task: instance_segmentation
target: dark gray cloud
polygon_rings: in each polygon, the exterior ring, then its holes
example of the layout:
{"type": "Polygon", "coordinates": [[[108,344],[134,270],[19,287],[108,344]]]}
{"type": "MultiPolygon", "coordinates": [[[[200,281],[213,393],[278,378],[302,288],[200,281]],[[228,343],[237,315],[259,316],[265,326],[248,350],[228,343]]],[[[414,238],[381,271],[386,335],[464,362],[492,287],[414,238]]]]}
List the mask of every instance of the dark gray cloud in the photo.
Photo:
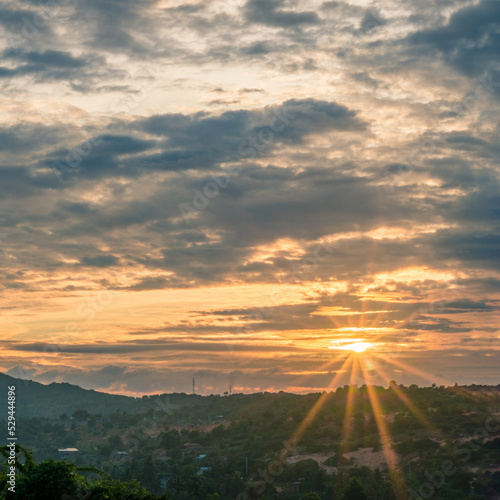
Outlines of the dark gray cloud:
{"type": "Polygon", "coordinates": [[[95,267],[106,267],[115,266],[119,264],[119,258],[113,255],[99,255],[91,257],[83,257],[81,264],[86,266],[95,267]]]}
{"type": "MultiPolygon", "coordinates": [[[[5,346],[12,350],[23,351],[27,351],[35,353],[68,353],[103,354],[103,355],[147,352],[158,351],[183,351],[188,352],[192,351],[207,352],[227,352],[228,348],[224,343],[218,342],[178,342],[170,340],[161,341],[157,340],[152,341],[144,340],[142,341],[135,341],[121,344],[116,342],[93,344],[67,345],[63,346],[57,344],[39,343],[10,343],[5,346]]],[[[232,350],[244,352],[273,352],[278,350],[285,352],[298,351],[305,350],[298,347],[282,345],[277,347],[273,345],[241,344],[232,346],[232,350]]]]}
{"type": "Polygon", "coordinates": [[[320,22],[318,14],[313,11],[295,11],[286,9],[286,4],[285,0],[248,0],[244,8],[246,19],[250,22],[259,23],[284,28],[295,27],[305,25],[316,24],[320,22]]]}
{"type": "MultiPolygon", "coordinates": [[[[439,235],[432,239],[432,244],[436,250],[438,257],[446,260],[457,259],[461,261],[466,262],[468,266],[477,267],[494,270],[498,268],[500,261],[500,236],[496,231],[493,233],[479,233],[473,230],[471,230],[466,233],[462,231],[444,231],[439,235]]],[[[487,204],[484,211],[488,210],[487,204]]]]}
{"type": "Polygon", "coordinates": [[[77,3],[72,19],[75,24],[79,23],[83,30],[81,30],[86,44],[112,53],[124,53],[137,56],[152,55],[159,43],[154,37],[156,28],[149,10],[155,4],[154,0],[145,0],[140,3],[118,0],[108,0],[104,2],[97,0],[90,0],[83,4],[77,3]]]}
{"type": "Polygon", "coordinates": [[[481,0],[479,3],[467,6],[453,13],[447,23],[440,27],[421,30],[411,35],[408,40],[411,44],[431,47],[442,53],[447,61],[462,72],[470,76],[478,76],[493,65],[498,63],[498,54],[500,46],[500,35],[498,31],[500,24],[500,4],[495,0],[481,0]]]}
{"type": "Polygon", "coordinates": [[[90,140],[91,144],[82,144],[79,148],[89,151],[79,155],[74,153],[68,157],[68,151],[54,151],[45,161],[45,165],[50,166],[56,162],[60,165],[74,166],[74,171],[85,177],[100,177],[112,175],[130,176],[134,177],[147,170],[183,170],[216,168],[218,163],[266,154],[284,144],[301,144],[311,135],[332,131],[366,132],[367,124],[356,116],[356,112],[336,103],[311,99],[300,100],[292,99],[279,105],[253,111],[245,110],[223,112],[219,115],[211,115],[205,112],[188,115],[172,114],[153,116],[130,124],[126,128],[147,133],[152,136],[163,138],[163,144],[122,135],[98,135],[90,140]],[[159,149],[159,145],[163,152],[141,156],[129,161],[118,162],[119,155],[145,152],[149,149],[159,149]]]}
{"type": "Polygon", "coordinates": [[[20,61],[30,64],[42,67],[71,68],[83,68],[87,63],[87,59],[83,57],[73,57],[70,53],[56,50],[47,50],[42,52],[32,51],[27,52],[20,49],[7,49],[2,53],[2,58],[20,61]]]}
{"type": "Polygon", "coordinates": [[[369,74],[365,71],[361,72],[353,73],[352,78],[355,80],[363,83],[370,87],[377,88],[379,85],[376,79],[371,78],[369,74]]]}
{"type": "Polygon", "coordinates": [[[498,308],[498,306],[486,303],[487,302],[483,300],[477,301],[469,299],[463,299],[465,300],[460,300],[448,302],[445,304],[446,310],[439,311],[446,314],[453,313],[460,313],[474,311],[476,312],[481,311],[486,312],[490,312],[498,308]]]}
{"type": "Polygon", "coordinates": [[[0,78],[10,78],[24,76],[33,76],[38,83],[53,80],[59,80],[70,81],[75,85],[83,85],[77,82],[92,81],[100,71],[101,67],[105,65],[105,61],[103,57],[90,54],[75,57],[71,53],[58,50],[35,51],[33,50],[27,51],[18,47],[6,49],[2,54],[2,60],[14,62],[18,66],[12,67],[0,67],[0,78]]]}
{"type": "Polygon", "coordinates": [[[34,33],[38,31],[45,32],[51,32],[50,28],[43,18],[39,16],[36,9],[11,9],[12,2],[3,2],[0,3],[0,25],[16,36],[16,39],[25,36],[28,40],[32,37],[34,33]],[[38,23],[35,25],[33,24],[33,20],[38,23]]]}

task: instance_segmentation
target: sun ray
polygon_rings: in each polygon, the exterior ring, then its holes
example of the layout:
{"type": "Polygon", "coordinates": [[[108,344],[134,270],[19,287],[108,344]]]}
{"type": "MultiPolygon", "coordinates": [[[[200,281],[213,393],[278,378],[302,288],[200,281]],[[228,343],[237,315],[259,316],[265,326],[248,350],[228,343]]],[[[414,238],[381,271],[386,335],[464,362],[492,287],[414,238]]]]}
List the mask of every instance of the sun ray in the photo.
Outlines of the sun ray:
{"type": "MultiPolygon", "coordinates": [[[[304,433],[308,427],[312,422],[323,405],[326,399],[329,397],[330,393],[325,391],[322,394],[313,406],[301,423],[292,436],[292,441],[299,441],[304,433]]],[[[353,362],[353,356],[351,353],[347,358],[335,376],[330,383],[328,387],[330,388],[335,386],[343,375],[346,368],[349,364],[353,362]]]]}
{"type": "Polygon", "coordinates": [[[358,375],[360,363],[357,355],[353,355],[353,359],[350,379],[346,403],[343,425],[340,450],[341,456],[346,450],[347,442],[352,432],[353,425],[352,422],[352,416],[354,408],[354,401],[356,389],[354,385],[358,375]]]}
{"type": "Polygon", "coordinates": [[[433,383],[438,382],[442,385],[448,386],[453,384],[449,381],[442,378],[436,375],[432,376],[421,370],[415,367],[413,367],[402,362],[394,359],[384,358],[384,360],[398,367],[408,371],[423,378],[428,381],[433,383]]]}
{"type": "MultiPolygon", "coordinates": [[[[387,362],[392,364],[397,367],[419,376],[430,382],[439,384],[452,389],[455,383],[443,378],[436,375],[432,376],[421,370],[417,368],[394,359],[382,358],[387,362]]],[[[462,391],[460,394],[467,399],[471,401],[477,401],[477,398],[473,394],[462,391]]],[[[381,360],[380,356],[376,356],[381,360]]]]}
{"type": "MultiPolygon", "coordinates": [[[[427,417],[411,400],[398,386],[392,386],[392,389],[398,398],[407,406],[410,411],[429,431],[434,432],[441,435],[441,431],[435,427],[427,417]]],[[[377,367],[377,371],[380,376],[389,384],[391,379],[378,365],[377,367]]],[[[376,358],[381,359],[377,355],[376,358]]]]}
{"type": "Polygon", "coordinates": [[[375,388],[371,383],[371,378],[362,361],[360,364],[363,375],[366,381],[366,385],[376,424],[378,429],[383,452],[387,462],[390,476],[396,500],[407,500],[408,496],[404,486],[404,479],[398,464],[398,458],[392,448],[392,440],[388,429],[387,424],[382,415],[381,405],[376,392],[375,388]]]}
{"type": "MultiPolygon", "coordinates": [[[[317,371],[323,371],[329,368],[339,361],[339,359],[338,358],[334,358],[323,363],[317,368],[317,371]]],[[[350,353],[346,353],[346,360],[350,355],[350,353]]],[[[342,367],[337,370],[334,370],[338,372],[343,369],[342,368],[342,367]]]]}

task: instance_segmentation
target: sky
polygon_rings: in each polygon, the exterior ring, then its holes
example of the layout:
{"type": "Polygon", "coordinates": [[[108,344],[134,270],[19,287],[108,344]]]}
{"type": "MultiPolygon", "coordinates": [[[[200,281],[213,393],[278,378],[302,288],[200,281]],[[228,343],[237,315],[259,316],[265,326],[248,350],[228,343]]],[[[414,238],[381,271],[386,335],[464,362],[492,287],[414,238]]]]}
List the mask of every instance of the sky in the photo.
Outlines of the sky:
{"type": "Polygon", "coordinates": [[[67,382],[102,391],[132,395],[192,391],[193,377],[197,394],[286,390],[299,393],[328,390],[349,383],[389,383],[432,385],[500,383],[499,319],[500,303],[500,126],[500,2],[451,0],[317,1],[278,0],[206,1],[134,0],[0,0],[0,272],[1,314],[0,372],[45,383],[67,382]],[[345,364],[352,355],[361,357],[366,370],[354,377],[345,364]]]}

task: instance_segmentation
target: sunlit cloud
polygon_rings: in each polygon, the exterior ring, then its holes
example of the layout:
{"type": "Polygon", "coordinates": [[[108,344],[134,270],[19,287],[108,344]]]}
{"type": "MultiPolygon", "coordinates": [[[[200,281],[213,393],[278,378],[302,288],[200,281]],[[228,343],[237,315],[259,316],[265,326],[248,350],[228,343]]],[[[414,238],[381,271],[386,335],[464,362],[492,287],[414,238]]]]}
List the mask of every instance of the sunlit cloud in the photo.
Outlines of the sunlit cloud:
{"type": "MultiPolygon", "coordinates": [[[[0,355],[1,371],[18,369],[41,381],[68,380],[90,387],[130,394],[160,390],[156,378],[172,378],[171,391],[182,390],[195,371],[210,372],[199,392],[224,392],[229,377],[241,391],[272,390],[321,391],[349,381],[353,372],[343,361],[352,355],[379,384],[397,378],[407,383],[497,383],[500,293],[498,218],[498,75],[495,69],[496,42],[480,23],[486,2],[434,4],[391,1],[380,5],[374,18],[372,2],[250,2],[216,1],[186,4],[180,1],[62,4],[52,9],[50,19],[26,38],[16,17],[1,16],[3,101],[0,116],[0,276],[3,305],[0,326],[5,333],[0,355]],[[453,24],[464,15],[471,19],[465,40],[453,24]],[[99,371],[105,364],[124,368],[99,371]]],[[[28,1],[22,11],[30,18],[45,7],[28,1]]],[[[16,2],[2,2],[12,11],[16,2]]]]}

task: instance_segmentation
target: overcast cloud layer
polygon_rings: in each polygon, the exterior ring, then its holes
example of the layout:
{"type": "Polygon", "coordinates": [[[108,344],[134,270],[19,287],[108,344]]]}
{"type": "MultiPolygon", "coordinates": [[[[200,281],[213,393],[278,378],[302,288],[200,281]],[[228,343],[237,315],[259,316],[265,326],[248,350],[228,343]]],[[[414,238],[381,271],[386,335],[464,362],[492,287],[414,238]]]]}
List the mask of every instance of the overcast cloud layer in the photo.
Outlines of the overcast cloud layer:
{"type": "Polygon", "coordinates": [[[236,391],[281,390],[301,391],[324,390],[341,370],[347,351],[336,349],[356,339],[373,343],[371,367],[377,383],[498,383],[500,286],[500,101],[500,1],[321,1],[267,0],[193,2],[100,0],[0,1],[1,60],[0,167],[0,265],[2,297],[0,371],[45,382],[66,381],[101,390],[134,394],[190,390],[193,375],[200,393],[223,393],[231,383],[236,391]]]}

